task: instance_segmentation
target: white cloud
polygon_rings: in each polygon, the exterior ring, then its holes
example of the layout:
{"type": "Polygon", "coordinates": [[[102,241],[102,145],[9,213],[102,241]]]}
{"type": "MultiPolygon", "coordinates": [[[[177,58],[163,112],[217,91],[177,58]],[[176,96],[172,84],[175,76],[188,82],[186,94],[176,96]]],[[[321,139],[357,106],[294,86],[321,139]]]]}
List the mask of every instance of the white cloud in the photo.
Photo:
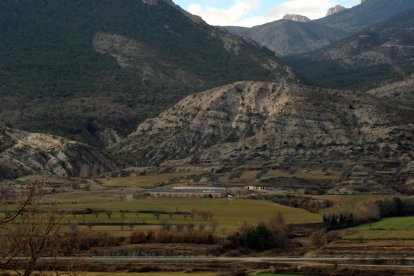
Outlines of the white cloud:
{"type": "Polygon", "coordinates": [[[186,9],[191,13],[201,16],[205,21],[212,25],[233,25],[237,22],[250,15],[255,11],[261,6],[261,0],[235,0],[233,5],[226,9],[219,9],[214,7],[208,6],[204,6],[197,4],[192,4],[186,9]]]}

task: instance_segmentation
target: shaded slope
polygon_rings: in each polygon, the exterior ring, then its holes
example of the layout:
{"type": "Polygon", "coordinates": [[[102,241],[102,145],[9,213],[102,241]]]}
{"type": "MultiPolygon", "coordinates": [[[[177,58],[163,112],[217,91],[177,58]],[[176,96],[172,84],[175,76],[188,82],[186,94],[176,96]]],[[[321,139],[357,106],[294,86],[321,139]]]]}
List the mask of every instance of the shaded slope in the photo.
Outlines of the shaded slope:
{"type": "Polygon", "coordinates": [[[111,0],[87,0],[83,1],[67,0],[34,1],[26,0],[0,0],[0,72],[1,122],[25,129],[55,133],[99,145],[117,141],[103,133],[114,130],[122,135],[128,134],[137,123],[169,106],[191,92],[243,79],[268,80],[291,77],[291,73],[280,65],[272,52],[233,36],[208,25],[198,18],[190,15],[167,0],[144,1],[140,0],[115,1],[111,0]]]}
{"type": "Polygon", "coordinates": [[[234,27],[225,27],[229,32],[237,35],[251,39],[275,52],[279,56],[283,56],[300,53],[329,44],[330,41],[339,37],[344,34],[341,30],[326,26],[313,21],[307,22],[297,22],[290,20],[279,20],[277,21],[250,28],[234,27]]]}
{"type": "Polygon", "coordinates": [[[310,83],[315,85],[334,88],[353,88],[358,89],[375,86],[388,79],[395,79],[407,76],[414,72],[414,8],[383,23],[378,24],[364,30],[356,34],[336,42],[324,48],[301,55],[286,58],[286,62],[292,66],[306,80],[310,83]]]}

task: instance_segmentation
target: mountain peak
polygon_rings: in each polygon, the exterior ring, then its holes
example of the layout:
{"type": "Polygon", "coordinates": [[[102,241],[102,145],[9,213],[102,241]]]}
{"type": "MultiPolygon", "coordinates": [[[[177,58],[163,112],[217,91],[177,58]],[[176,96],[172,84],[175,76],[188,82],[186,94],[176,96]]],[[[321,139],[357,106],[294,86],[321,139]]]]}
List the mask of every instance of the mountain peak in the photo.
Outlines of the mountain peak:
{"type": "Polygon", "coordinates": [[[287,20],[299,22],[307,22],[311,21],[308,17],[300,15],[294,14],[287,14],[282,18],[285,20],[287,20]]]}
{"type": "Polygon", "coordinates": [[[327,16],[327,17],[332,15],[343,11],[347,9],[346,8],[340,5],[337,5],[329,9],[326,16],[327,16]]]}

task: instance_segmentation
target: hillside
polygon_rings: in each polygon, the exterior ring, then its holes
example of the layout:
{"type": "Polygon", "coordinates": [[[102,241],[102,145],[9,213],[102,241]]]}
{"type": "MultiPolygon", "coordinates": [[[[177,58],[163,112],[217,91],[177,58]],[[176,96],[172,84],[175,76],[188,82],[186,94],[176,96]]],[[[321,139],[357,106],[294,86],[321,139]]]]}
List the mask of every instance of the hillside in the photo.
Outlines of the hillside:
{"type": "Polygon", "coordinates": [[[368,91],[367,93],[377,97],[393,100],[397,99],[407,106],[414,106],[414,74],[402,80],[386,84],[368,91]]]}
{"type": "Polygon", "coordinates": [[[5,129],[0,129],[0,180],[17,178],[23,176],[43,173],[56,175],[64,177],[88,177],[112,170],[116,169],[116,164],[103,154],[96,149],[85,144],[65,139],[65,138],[37,133],[30,133],[14,129],[7,128],[5,129]]]}
{"type": "Polygon", "coordinates": [[[350,9],[344,10],[321,19],[305,22],[295,22],[284,20],[280,20],[270,23],[250,28],[230,27],[226,27],[229,32],[244,37],[252,39],[275,52],[279,56],[283,56],[294,55],[310,51],[328,45],[332,42],[343,38],[369,26],[389,19],[414,7],[414,1],[408,0],[368,0],[350,9]]]}
{"type": "Polygon", "coordinates": [[[328,45],[330,41],[335,39],[344,34],[344,32],[338,29],[332,28],[322,24],[313,21],[303,22],[297,22],[295,21],[282,19],[277,21],[250,28],[236,27],[225,27],[230,33],[251,39],[268,48],[274,52],[279,56],[285,56],[304,52],[308,50],[323,46],[328,45]]]}
{"type": "Polygon", "coordinates": [[[272,52],[242,39],[234,37],[219,29],[208,25],[200,19],[187,13],[168,0],[127,0],[123,1],[101,0],[86,0],[82,1],[68,0],[33,1],[28,0],[0,0],[0,80],[0,123],[22,129],[56,134],[101,146],[118,141],[120,136],[126,135],[141,121],[157,114],[190,93],[212,87],[240,80],[274,80],[293,77],[293,73],[279,64],[272,52]]]}
{"type": "Polygon", "coordinates": [[[404,106],[392,99],[377,98],[364,93],[321,89],[286,83],[246,82],[236,83],[189,96],[157,117],[146,121],[139,126],[136,132],[132,134],[124,141],[111,148],[113,155],[127,163],[175,165],[182,164],[221,164],[231,167],[255,163],[262,165],[269,162],[277,166],[302,166],[306,163],[314,163],[321,169],[333,160],[366,158],[375,160],[386,159],[398,160],[402,158],[413,159],[413,106],[404,106]]]}
{"type": "Polygon", "coordinates": [[[301,55],[286,58],[286,62],[290,65],[307,81],[312,84],[325,87],[336,88],[346,88],[363,89],[367,87],[377,86],[386,80],[402,78],[414,73],[414,8],[385,22],[370,27],[356,34],[333,43],[327,47],[301,55]]]}

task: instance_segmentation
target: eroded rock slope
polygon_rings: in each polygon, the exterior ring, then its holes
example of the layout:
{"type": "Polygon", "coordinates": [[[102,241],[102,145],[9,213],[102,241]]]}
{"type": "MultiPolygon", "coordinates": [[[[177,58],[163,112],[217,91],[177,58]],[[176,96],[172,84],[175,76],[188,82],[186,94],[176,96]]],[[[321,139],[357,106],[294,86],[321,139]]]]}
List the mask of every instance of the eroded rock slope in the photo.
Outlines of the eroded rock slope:
{"type": "Polygon", "coordinates": [[[70,176],[74,177],[77,176],[87,177],[114,169],[116,164],[96,149],[83,143],[73,141],[60,137],[45,134],[35,133],[30,133],[8,128],[0,129],[0,180],[5,179],[10,179],[28,175],[43,173],[56,175],[65,177],[70,176]]]}
{"type": "Polygon", "coordinates": [[[217,163],[236,166],[244,163],[270,161],[281,164],[293,158],[313,161],[330,159],[332,155],[350,158],[372,157],[379,158],[412,159],[414,155],[413,139],[414,119],[414,107],[404,105],[398,100],[380,98],[365,93],[320,89],[288,83],[250,82],[246,81],[232,84],[189,96],[157,117],[146,121],[138,126],[137,131],[111,149],[117,157],[132,165],[137,162],[148,164],[217,163]]]}

